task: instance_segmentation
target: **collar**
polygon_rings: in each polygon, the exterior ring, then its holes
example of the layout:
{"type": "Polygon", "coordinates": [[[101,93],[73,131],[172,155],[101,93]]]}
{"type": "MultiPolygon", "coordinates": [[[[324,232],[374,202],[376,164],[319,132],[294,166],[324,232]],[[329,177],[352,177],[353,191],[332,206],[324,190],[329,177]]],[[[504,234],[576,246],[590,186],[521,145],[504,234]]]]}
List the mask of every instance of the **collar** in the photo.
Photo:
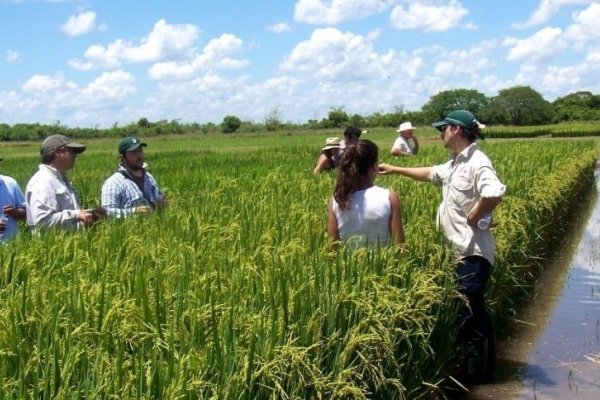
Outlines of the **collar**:
{"type": "Polygon", "coordinates": [[[477,143],[473,142],[459,153],[453,157],[453,162],[452,164],[458,163],[470,158],[474,152],[478,149],[478,147],[477,143]]]}
{"type": "MultiPolygon", "coordinates": [[[[124,174],[128,177],[133,180],[136,177],[131,174],[130,171],[121,164],[119,164],[117,171],[118,172],[124,174]]],[[[142,169],[143,173],[142,178],[144,177],[146,173],[145,169],[142,169]]]]}
{"type": "Polygon", "coordinates": [[[48,164],[40,164],[39,167],[40,170],[45,170],[50,173],[63,180],[68,181],[67,176],[63,174],[57,169],[48,164]]]}
{"type": "Polygon", "coordinates": [[[44,171],[44,170],[55,176],[58,179],[64,183],[64,184],[70,188],[72,188],[71,184],[67,176],[68,175],[63,174],[57,169],[47,164],[40,164],[39,166],[39,170],[44,171]]]}

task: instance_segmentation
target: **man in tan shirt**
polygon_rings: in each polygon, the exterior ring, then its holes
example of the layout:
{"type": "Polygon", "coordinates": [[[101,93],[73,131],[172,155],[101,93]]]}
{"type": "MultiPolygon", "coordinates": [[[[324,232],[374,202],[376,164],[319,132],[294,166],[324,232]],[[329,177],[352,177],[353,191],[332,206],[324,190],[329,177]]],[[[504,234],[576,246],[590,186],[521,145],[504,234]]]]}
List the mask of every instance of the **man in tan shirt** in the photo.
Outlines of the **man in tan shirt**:
{"type": "MultiPolygon", "coordinates": [[[[479,148],[475,142],[477,138],[483,139],[481,128],[485,127],[478,122],[473,114],[465,110],[456,110],[440,121],[433,124],[440,132],[445,147],[452,151],[453,157],[448,162],[430,167],[420,167],[404,168],[383,164],[379,166],[381,174],[399,174],[420,181],[428,181],[442,187],[443,198],[437,212],[437,223],[446,239],[456,252],[458,260],[456,267],[456,273],[459,289],[468,299],[468,307],[463,307],[459,316],[460,329],[458,335],[459,344],[466,347],[475,344],[480,347],[485,346],[485,351],[494,353],[493,332],[491,319],[485,308],[484,294],[494,261],[495,241],[487,225],[492,213],[505,194],[506,188],[499,180],[490,160],[479,148]]],[[[495,354],[491,354],[488,361],[477,370],[467,371],[467,378],[473,380],[489,380],[493,374],[495,354]]]]}

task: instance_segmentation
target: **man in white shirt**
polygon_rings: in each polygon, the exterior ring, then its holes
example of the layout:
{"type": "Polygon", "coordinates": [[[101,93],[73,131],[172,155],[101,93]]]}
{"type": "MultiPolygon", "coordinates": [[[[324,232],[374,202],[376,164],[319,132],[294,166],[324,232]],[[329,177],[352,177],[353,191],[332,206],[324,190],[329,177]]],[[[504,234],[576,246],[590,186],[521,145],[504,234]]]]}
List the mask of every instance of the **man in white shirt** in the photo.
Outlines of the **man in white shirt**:
{"type": "Polygon", "coordinates": [[[399,127],[396,132],[400,133],[399,134],[394,143],[391,150],[391,154],[397,156],[406,156],[415,155],[418,153],[419,147],[418,139],[414,133],[415,128],[412,126],[411,122],[403,122],[399,127]]]}
{"type": "Polygon", "coordinates": [[[87,210],[81,209],[77,195],[67,176],[66,172],[74,167],[76,156],[84,152],[86,148],[83,144],[75,143],[65,136],[61,135],[51,135],[43,141],[40,152],[41,160],[38,170],[27,183],[25,195],[27,204],[27,223],[35,232],[42,228],[57,228],[69,230],[74,230],[91,225],[102,215],[101,210],[87,210]]]}

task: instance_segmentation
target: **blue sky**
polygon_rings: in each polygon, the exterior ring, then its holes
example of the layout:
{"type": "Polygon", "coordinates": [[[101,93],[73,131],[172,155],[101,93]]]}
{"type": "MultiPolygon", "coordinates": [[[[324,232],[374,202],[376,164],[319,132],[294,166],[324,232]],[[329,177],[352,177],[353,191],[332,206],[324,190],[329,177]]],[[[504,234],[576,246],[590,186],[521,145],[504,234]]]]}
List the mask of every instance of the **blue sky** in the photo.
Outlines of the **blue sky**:
{"type": "Polygon", "coordinates": [[[472,88],[491,96],[508,87],[528,84],[550,101],[581,89],[600,94],[600,1],[578,0],[251,0],[86,0],[0,0],[0,122],[12,124],[23,122],[57,123],[73,127],[107,127],[128,124],[144,117],[151,121],[176,119],[186,122],[221,122],[224,116],[232,114],[244,120],[260,122],[276,111],[284,121],[301,122],[325,117],[332,107],[341,107],[350,114],[368,115],[377,111],[388,112],[401,105],[406,110],[417,110],[439,91],[457,88],[472,88]]]}

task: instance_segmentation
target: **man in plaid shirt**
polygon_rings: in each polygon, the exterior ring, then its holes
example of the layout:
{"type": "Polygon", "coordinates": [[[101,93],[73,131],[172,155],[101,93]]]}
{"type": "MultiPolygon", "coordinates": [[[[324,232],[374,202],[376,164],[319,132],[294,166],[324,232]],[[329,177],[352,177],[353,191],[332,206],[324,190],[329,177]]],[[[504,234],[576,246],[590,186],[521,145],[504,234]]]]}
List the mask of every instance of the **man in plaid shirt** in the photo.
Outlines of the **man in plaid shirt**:
{"type": "Polygon", "coordinates": [[[103,183],[101,195],[101,205],[107,212],[108,216],[118,218],[125,217],[135,214],[146,214],[157,208],[166,206],[166,199],[163,193],[159,188],[154,178],[145,168],[143,147],[148,146],[135,137],[127,137],[120,142],[118,148],[121,162],[116,172],[103,183]]]}

